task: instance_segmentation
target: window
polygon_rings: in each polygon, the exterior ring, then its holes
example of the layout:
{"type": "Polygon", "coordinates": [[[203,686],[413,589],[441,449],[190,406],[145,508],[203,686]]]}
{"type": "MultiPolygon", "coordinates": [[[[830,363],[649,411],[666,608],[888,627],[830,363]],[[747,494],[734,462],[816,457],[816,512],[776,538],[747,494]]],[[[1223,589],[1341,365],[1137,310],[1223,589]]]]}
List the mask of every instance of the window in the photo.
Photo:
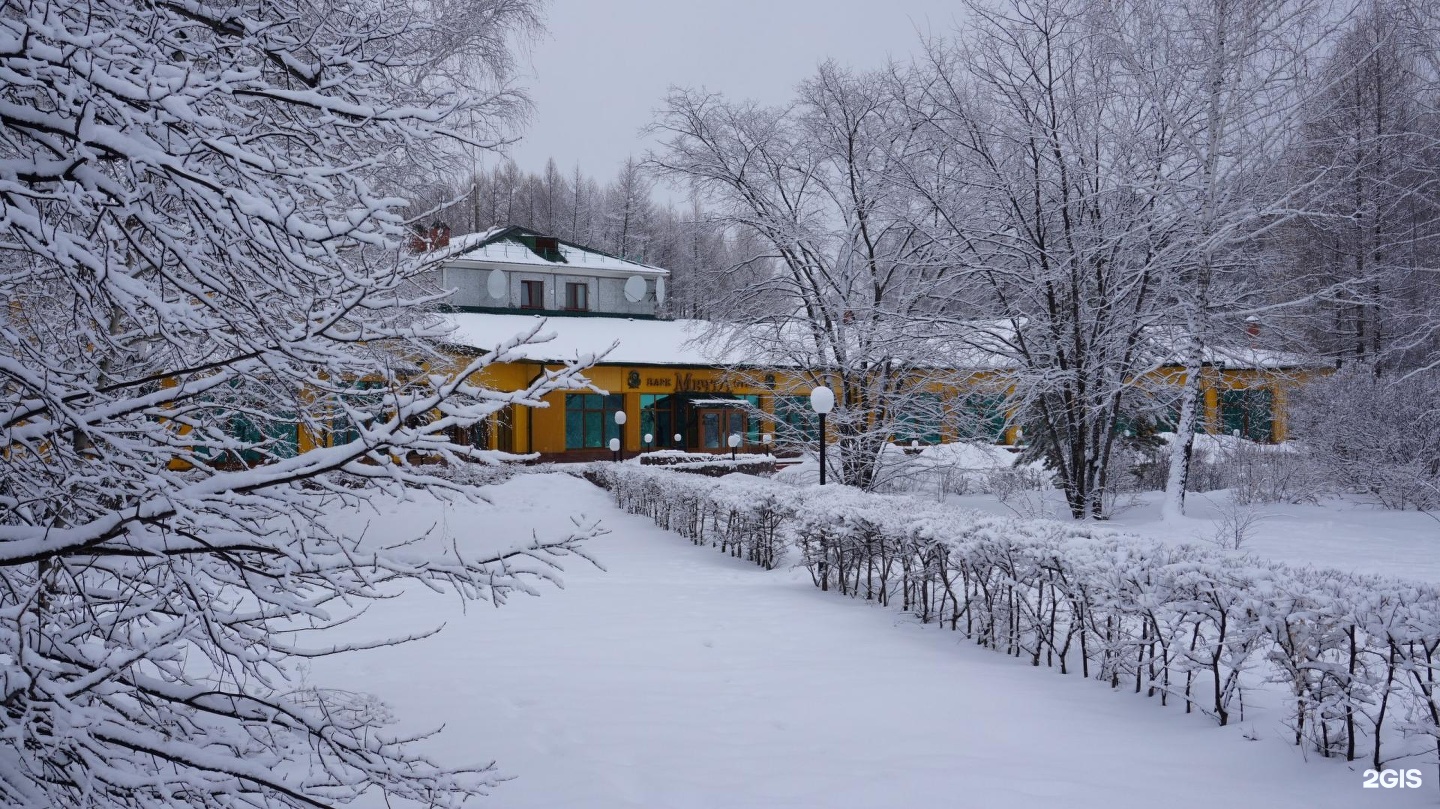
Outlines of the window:
{"type": "MultiPolygon", "coordinates": [[[[298,424],[293,413],[287,411],[274,414],[273,418],[265,418],[258,424],[252,415],[245,413],[236,413],[227,424],[227,435],[249,446],[238,453],[238,459],[243,466],[250,467],[270,460],[292,457],[298,454],[298,424]]],[[[232,454],[227,460],[233,462],[237,457],[232,454]]]]}
{"type": "Polygon", "coordinates": [[[239,448],[220,450],[207,442],[212,434],[208,428],[197,434],[204,437],[201,444],[195,448],[195,454],[221,466],[253,466],[277,459],[292,457],[299,453],[299,421],[295,411],[283,407],[282,403],[266,401],[262,398],[273,393],[247,388],[242,380],[232,379],[225,388],[215,391],[215,398],[206,397],[206,413],[213,417],[207,427],[216,428],[229,440],[242,444],[239,448]]]}
{"type": "Polygon", "coordinates": [[[619,437],[619,426],[614,423],[614,412],[624,409],[624,395],[567,394],[565,398],[566,449],[607,448],[609,439],[619,437]]]}
{"type": "Polygon", "coordinates": [[[488,450],[490,446],[492,433],[491,426],[491,419],[487,417],[476,422],[468,428],[460,427],[454,427],[448,430],[451,442],[461,445],[467,445],[482,450],[488,450]]]}
{"type": "Polygon", "coordinates": [[[565,309],[573,311],[588,311],[588,286],[584,283],[567,283],[565,291],[565,309]]]}
{"type": "Polygon", "coordinates": [[[956,415],[957,421],[957,434],[961,439],[997,442],[1003,439],[1006,417],[1003,409],[1005,401],[1004,395],[980,394],[970,394],[959,399],[956,415]]]}
{"type": "Polygon", "coordinates": [[[534,251],[543,258],[549,261],[556,262],[560,262],[564,261],[559,248],[559,242],[558,238],[552,237],[541,237],[537,236],[534,240],[534,251]]]}
{"type": "Polygon", "coordinates": [[[515,452],[515,432],[514,428],[515,410],[515,405],[508,405],[495,414],[495,439],[496,449],[503,452],[515,452]]]}
{"type": "MultiPolygon", "coordinates": [[[[345,404],[353,409],[376,413],[381,402],[382,393],[375,393],[385,388],[384,382],[360,380],[351,385],[357,393],[341,395],[345,404]]],[[[335,446],[349,443],[358,439],[359,435],[357,427],[347,414],[337,408],[335,417],[331,420],[330,437],[330,445],[335,446]]]]}
{"type": "Polygon", "coordinates": [[[528,309],[544,309],[544,282],[527,280],[521,282],[522,290],[521,308],[528,309]]]}
{"type": "Polygon", "coordinates": [[[818,417],[811,407],[808,396],[788,396],[776,395],[774,399],[776,425],[782,439],[791,442],[815,441],[819,438],[818,417]]]}
{"type": "Polygon", "coordinates": [[[1248,390],[1220,390],[1220,419],[1223,432],[1229,436],[1238,432],[1241,437],[1258,442],[1269,442],[1272,436],[1273,393],[1267,389],[1252,389],[1248,390]]]}
{"type": "Polygon", "coordinates": [[[760,397],[756,395],[744,395],[740,397],[752,408],[747,411],[748,417],[744,434],[745,443],[752,444],[760,444],[761,412],[760,397]]]}
{"type": "Polygon", "coordinates": [[[675,416],[675,398],[669,395],[641,394],[641,435],[650,434],[653,438],[651,448],[670,447],[674,442],[674,435],[680,432],[680,422],[675,416]]]}
{"type": "Polygon", "coordinates": [[[900,412],[895,415],[895,441],[907,444],[914,440],[924,444],[939,444],[941,440],[941,423],[943,415],[943,405],[940,395],[931,393],[910,394],[900,405],[900,412]]]}

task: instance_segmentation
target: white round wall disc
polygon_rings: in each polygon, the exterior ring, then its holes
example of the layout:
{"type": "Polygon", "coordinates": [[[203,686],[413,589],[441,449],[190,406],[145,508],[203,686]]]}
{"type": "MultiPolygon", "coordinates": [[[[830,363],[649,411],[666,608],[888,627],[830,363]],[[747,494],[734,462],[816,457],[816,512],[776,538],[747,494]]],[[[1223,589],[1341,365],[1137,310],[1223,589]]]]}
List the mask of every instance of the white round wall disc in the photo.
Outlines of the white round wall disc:
{"type": "Polygon", "coordinates": [[[644,299],[646,292],[646,280],[641,276],[636,275],[628,278],[624,285],[624,295],[628,301],[634,303],[639,302],[644,299]]]}
{"type": "Polygon", "coordinates": [[[490,297],[497,300],[506,298],[508,293],[508,285],[505,273],[502,270],[496,269],[491,271],[488,277],[486,285],[487,291],[490,297]]]}

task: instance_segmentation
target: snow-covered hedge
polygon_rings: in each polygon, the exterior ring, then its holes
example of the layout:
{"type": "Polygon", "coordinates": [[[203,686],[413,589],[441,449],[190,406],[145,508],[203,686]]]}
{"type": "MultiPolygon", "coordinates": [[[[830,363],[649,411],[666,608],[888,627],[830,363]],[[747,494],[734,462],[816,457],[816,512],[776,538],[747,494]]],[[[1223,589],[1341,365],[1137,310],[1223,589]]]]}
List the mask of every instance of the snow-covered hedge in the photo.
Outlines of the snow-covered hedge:
{"type": "Polygon", "coordinates": [[[702,543],[773,569],[788,548],[820,588],[893,605],[1014,657],[1094,678],[1209,715],[1222,725],[1243,716],[1246,691],[1279,688],[1295,743],[1312,745],[1323,754],[1369,759],[1377,769],[1403,755],[1440,755],[1440,591],[1430,585],[1257,561],[1191,545],[1167,546],[1094,526],[996,517],[911,498],[868,494],[844,487],[798,487],[738,475],[715,481],[656,469],[597,464],[586,476],[612,493],[621,507],[702,543]]]}
{"type": "Polygon", "coordinates": [[[767,569],[773,569],[782,557],[784,542],[779,529],[792,518],[800,501],[798,489],[748,475],[731,475],[716,479],[653,467],[598,463],[589,465],[584,474],[586,478],[612,492],[620,506],[629,512],[648,516],[660,527],[675,531],[698,545],[710,544],[731,555],[752,561],[767,569]]]}
{"type": "Polygon", "coordinates": [[[735,458],[725,455],[671,451],[658,451],[637,456],[641,465],[666,467],[673,470],[718,477],[738,472],[750,474],[771,474],[775,472],[776,458],[772,455],[742,455],[735,458]]]}

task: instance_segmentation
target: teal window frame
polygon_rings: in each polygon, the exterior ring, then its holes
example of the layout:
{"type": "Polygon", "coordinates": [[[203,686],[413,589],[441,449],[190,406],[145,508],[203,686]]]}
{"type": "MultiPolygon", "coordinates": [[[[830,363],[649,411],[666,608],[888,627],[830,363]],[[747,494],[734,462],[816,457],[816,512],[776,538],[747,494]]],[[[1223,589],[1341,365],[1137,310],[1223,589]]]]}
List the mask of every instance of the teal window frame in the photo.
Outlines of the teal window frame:
{"type": "Polygon", "coordinates": [[[604,396],[597,394],[565,394],[565,446],[567,450],[607,448],[609,438],[620,438],[620,427],[614,423],[614,412],[624,409],[624,396],[617,394],[604,396]]]}
{"type": "MultiPolygon", "coordinates": [[[[351,405],[361,407],[373,406],[379,403],[380,395],[373,392],[385,389],[385,383],[371,380],[357,380],[349,386],[355,393],[342,394],[342,398],[349,400],[351,405]]],[[[329,433],[329,446],[337,446],[350,443],[359,439],[358,426],[343,412],[339,412],[331,419],[329,433]]]]}
{"type": "Polygon", "coordinates": [[[775,395],[774,400],[774,418],[778,433],[777,439],[793,442],[811,442],[819,440],[819,422],[807,396],[799,395],[775,395]]]}
{"type": "MultiPolygon", "coordinates": [[[[296,413],[290,410],[279,411],[260,424],[239,405],[226,405],[216,402],[217,407],[229,413],[220,429],[226,437],[252,447],[238,451],[213,449],[209,447],[196,447],[195,455],[220,464],[237,463],[249,467],[264,463],[271,460],[294,457],[299,454],[299,420],[296,413]]],[[[240,391],[240,379],[231,379],[227,385],[232,392],[240,391]]]]}
{"type": "Polygon", "coordinates": [[[1003,442],[1006,423],[1005,405],[1006,397],[1000,394],[969,394],[959,398],[956,403],[956,436],[962,440],[986,440],[992,443],[1003,442]]]}
{"type": "Polygon", "coordinates": [[[754,445],[759,444],[761,435],[760,430],[763,417],[763,410],[761,406],[761,397],[757,395],[743,395],[739,397],[749,405],[746,412],[746,426],[744,434],[744,439],[747,444],[754,445]]]}
{"type": "Polygon", "coordinates": [[[1219,391],[1219,418],[1222,434],[1233,435],[1237,430],[1242,438],[1259,443],[1268,443],[1273,440],[1274,428],[1274,392],[1267,388],[1225,389],[1219,391]]]}
{"type": "Polygon", "coordinates": [[[654,438],[649,448],[672,447],[674,434],[684,432],[676,412],[674,395],[670,394],[640,394],[641,437],[648,433],[654,438]]]}
{"type": "Polygon", "coordinates": [[[915,406],[905,408],[894,416],[894,440],[899,443],[908,444],[914,441],[929,445],[938,445],[942,442],[943,397],[936,393],[913,393],[908,398],[915,406]]]}

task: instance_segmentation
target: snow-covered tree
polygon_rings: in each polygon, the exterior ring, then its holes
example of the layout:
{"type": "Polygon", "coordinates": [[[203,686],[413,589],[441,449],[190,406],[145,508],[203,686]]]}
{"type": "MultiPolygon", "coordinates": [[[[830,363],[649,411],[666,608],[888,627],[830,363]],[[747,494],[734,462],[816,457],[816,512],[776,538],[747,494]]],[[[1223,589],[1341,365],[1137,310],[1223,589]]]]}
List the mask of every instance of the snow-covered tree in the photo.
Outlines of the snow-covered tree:
{"type": "Polygon", "coordinates": [[[537,24],[528,0],[266,2],[14,0],[0,11],[0,440],[0,801],[15,806],[323,806],[370,792],[432,806],[454,805],[496,782],[490,765],[450,767],[431,760],[381,726],[386,715],[354,695],[296,683],[286,661],[350,649],[313,634],[410,581],[496,602],[549,576],[591,528],[498,554],[420,551],[398,536],[346,537],[328,517],[416,487],[464,496],[471,490],[438,476],[435,461],[498,460],[461,440],[465,430],[506,404],[533,404],[554,387],[579,385],[576,366],[544,374],[525,390],[500,394],[470,380],[535,334],[526,334],[473,362],[458,363],[432,349],[424,265],[405,249],[400,190],[425,169],[446,167],[452,143],[487,149],[506,139],[524,99],[509,86],[510,39],[537,24]]]}
{"type": "MultiPolygon", "coordinates": [[[[1284,170],[1282,159],[1295,140],[1304,106],[1319,84],[1311,79],[1311,65],[1329,32],[1323,0],[1214,0],[1181,6],[1147,0],[1128,0],[1108,6],[1103,18],[1110,48],[1121,55],[1128,106],[1146,121],[1150,169],[1136,177],[1139,193],[1152,202],[1147,262],[1163,280],[1159,301],[1171,309],[1165,319],[1183,374],[1164,505],[1166,515],[1182,514],[1195,431],[1201,419],[1200,380],[1208,347],[1238,339],[1240,319],[1256,311],[1272,312],[1286,303],[1286,296],[1256,281],[1268,275],[1270,252],[1258,248],[1268,233],[1312,208],[1316,196],[1311,182],[1284,170]]],[[[1320,296],[1312,286],[1287,294],[1301,301],[1320,296]]]]}
{"type": "Polygon", "coordinates": [[[1243,318],[1321,296],[1316,288],[1278,293],[1263,282],[1274,255],[1261,249],[1269,232],[1307,208],[1311,184],[1280,169],[1304,100],[1309,59],[1323,38],[1316,3],[1298,0],[1246,4],[1220,0],[1177,7],[1164,3],[1021,0],[1008,3],[972,2],[972,26],[954,41],[929,41],[911,115],[929,146],[916,150],[906,181],[932,205],[934,239],[947,245],[971,282],[958,308],[994,322],[992,345],[1011,362],[1015,381],[1013,402],[1037,448],[1055,469],[1076,517],[1103,516],[1111,464],[1126,418],[1164,404],[1152,395],[1180,380],[1153,376],[1177,364],[1185,370],[1170,483],[1172,512],[1181,509],[1192,436],[1199,419],[1199,377],[1208,346],[1241,338],[1243,318]]]}
{"type": "Polygon", "coordinates": [[[1283,277],[1307,271],[1319,281],[1337,286],[1337,292],[1306,309],[1300,328],[1317,352],[1337,366],[1357,364],[1383,372],[1405,373],[1434,362],[1437,333],[1434,314],[1440,304],[1440,279],[1433,270],[1440,260],[1440,142],[1436,136],[1440,92],[1431,63],[1435,43],[1425,44],[1419,23],[1402,12],[1401,3],[1369,2],[1353,16],[1323,70],[1324,88],[1304,109],[1303,137],[1291,157],[1291,170],[1316,187],[1318,202],[1307,215],[1288,229],[1296,269],[1283,277]]]}
{"type": "Polygon", "coordinates": [[[797,101],[785,109],[766,108],[698,91],[676,90],[668,97],[653,126],[666,141],[650,165],[703,195],[712,216],[728,227],[754,236],[760,252],[741,264],[714,268],[719,273],[764,264],[766,270],[725,298],[718,338],[747,363],[769,363],[804,369],[799,387],[777,393],[803,396],[815,385],[832,387],[838,403],[829,418],[836,444],[831,458],[839,481],[868,489],[882,483],[882,454],[890,440],[922,424],[924,433],[936,432],[946,410],[932,386],[954,381],[952,368],[931,340],[933,315],[943,304],[956,276],[951,265],[938,259],[913,193],[894,180],[915,135],[904,116],[904,87],[888,73],[856,74],[827,63],[801,87],[797,101]]]}
{"type": "Polygon", "coordinates": [[[988,346],[1009,362],[1006,371],[1014,385],[1012,402],[1034,451],[1054,467],[1075,518],[1103,517],[1110,478],[1109,463],[1120,435],[1119,419],[1143,377],[1158,361],[1148,335],[1164,323],[1163,274],[1152,261],[1158,240],[1153,194],[1154,127],[1147,113],[1132,106],[1122,65],[1113,49],[1098,46],[1104,32],[1096,6],[1082,2],[1041,0],[998,6],[974,4],[972,30],[961,40],[928,44],[928,75],[911,113],[928,146],[917,152],[908,182],[929,201],[935,239],[950,246],[949,261],[964,269],[967,308],[983,313],[990,324],[988,346]]]}
{"type": "Polygon", "coordinates": [[[1440,410],[1434,405],[1440,386],[1431,375],[1417,375],[1407,378],[1376,377],[1368,368],[1346,369],[1330,377],[1312,382],[1297,393],[1293,407],[1294,428],[1304,436],[1307,455],[1332,486],[1341,491],[1358,494],[1386,507],[1432,509],[1440,505],[1440,410]]]}
{"type": "Polygon", "coordinates": [[[627,158],[606,194],[604,213],[607,230],[611,238],[605,246],[622,258],[641,260],[647,246],[647,236],[653,215],[653,207],[650,198],[651,191],[649,178],[641,171],[639,163],[632,158],[627,158]]]}

